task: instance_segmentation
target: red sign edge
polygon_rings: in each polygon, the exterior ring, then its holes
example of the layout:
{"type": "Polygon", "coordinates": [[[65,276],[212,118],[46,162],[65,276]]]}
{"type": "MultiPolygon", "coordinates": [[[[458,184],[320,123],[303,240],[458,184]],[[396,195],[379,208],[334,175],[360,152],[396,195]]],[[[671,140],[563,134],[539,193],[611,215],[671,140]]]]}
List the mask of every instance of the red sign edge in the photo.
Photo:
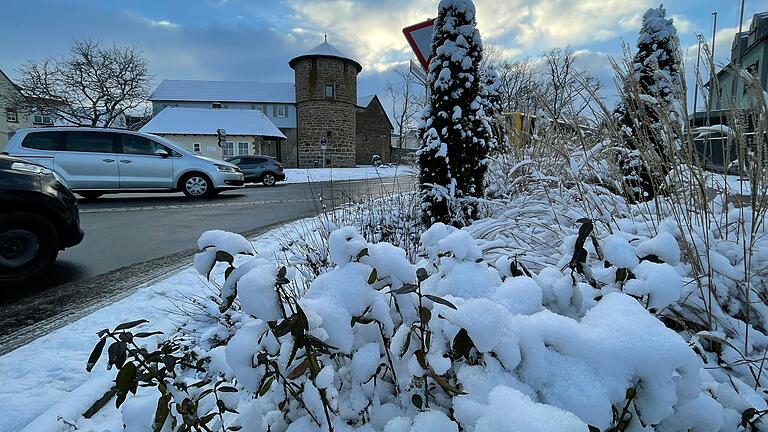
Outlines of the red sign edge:
{"type": "Polygon", "coordinates": [[[416,55],[417,59],[425,70],[428,71],[429,63],[431,59],[431,54],[429,58],[424,58],[410,32],[434,25],[435,19],[430,19],[425,21],[403,28],[403,33],[408,43],[416,55]]]}

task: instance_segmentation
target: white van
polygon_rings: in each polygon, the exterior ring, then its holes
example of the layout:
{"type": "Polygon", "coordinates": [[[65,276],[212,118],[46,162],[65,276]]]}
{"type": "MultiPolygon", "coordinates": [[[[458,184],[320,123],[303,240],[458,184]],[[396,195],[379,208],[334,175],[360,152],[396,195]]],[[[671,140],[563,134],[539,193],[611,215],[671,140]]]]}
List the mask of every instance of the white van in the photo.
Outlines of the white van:
{"type": "Polygon", "coordinates": [[[244,183],[243,173],[237,166],[230,163],[196,155],[184,148],[162,137],[144,133],[117,129],[95,128],[50,127],[18,130],[8,142],[4,152],[12,156],[23,158],[44,166],[53,171],[68,188],[85,198],[95,198],[108,193],[133,192],[163,192],[180,191],[192,198],[211,197],[223,190],[241,188],[244,183]]]}

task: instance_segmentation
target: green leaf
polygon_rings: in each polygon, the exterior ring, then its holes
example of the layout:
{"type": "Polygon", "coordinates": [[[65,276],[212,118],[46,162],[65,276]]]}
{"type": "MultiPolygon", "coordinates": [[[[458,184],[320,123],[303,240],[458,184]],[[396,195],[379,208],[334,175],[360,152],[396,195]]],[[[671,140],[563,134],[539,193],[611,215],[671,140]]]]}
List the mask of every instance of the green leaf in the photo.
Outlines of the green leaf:
{"type": "Polygon", "coordinates": [[[226,392],[231,392],[233,393],[238,392],[237,388],[230,386],[222,386],[218,388],[217,387],[217,391],[226,392]]]}
{"type": "Polygon", "coordinates": [[[423,401],[422,397],[418,394],[413,394],[411,400],[412,404],[418,409],[421,410],[423,405],[423,401]]]}
{"type": "Polygon", "coordinates": [[[225,251],[221,250],[217,250],[216,252],[215,259],[216,262],[226,262],[232,265],[234,258],[231,254],[225,251]]]}
{"type": "Polygon", "coordinates": [[[463,357],[468,359],[470,354],[471,349],[474,347],[474,344],[471,338],[470,338],[466,329],[463,328],[462,327],[454,338],[452,344],[452,351],[454,356],[458,359],[463,357]]]}
{"type": "Polygon", "coordinates": [[[110,365],[115,365],[118,369],[122,368],[127,356],[127,346],[125,342],[119,341],[121,342],[114,342],[109,346],[108,350],[108,354],[109,358],[108,363],[110,365]]]}
{"type": "Polygon", "coordinates": [[[225,269],[224,276],[225,281],[229,278],[230,274],[235,270],[235,267],[231,266],[230,266],[225,269]]]}
{"type": "Polygon", "coordinates": [[[157,406],[155,414],[153,421],[152,428],[153,432],[160,432],[164,425],[170,412],[170,402],[172,398],[171,394],[166,394],[161,396],[158,400],[157,406]]]}
{"type": "Polygon", "coordinates": [[[119,371],[116,378],[116,387],[118,392],[117,407],[119,407],[125,399],[126,394],[135,388],[135,384],[137,372],[135,365],[131,362],[127,362],[119,371]]]}
{"type": "Polygon", "coordinates": [[[417,277],[420,282],[426,280],[429,276],[427,271],[423,268],[418,268],[416,272],[417,277]]]}
{"type": "Polygon", "coordinates": [[[428,366],[424,352],[420,349],[414,352],[415,355],[417,359],[417,361],[422,368],[426,370],[428,366]]]}
{"type": "Polygon", "coordinates": [[[429,323],[429,322],[431,318],[431,311],[427,308],[423,306],[422,305],[419,309],[419,316],[422,323],[429,323]]]}
{"type": "Polygon", "coordinates": [[[101,355],[106,342],[106,337],[99,340],[90,354],[88,359],[86,368],[87,372],[90,372],[97,362],[101,355]]]}
{"type": "Polygon", "coordinates": [[[399,354],[399,358],[401,358],[405,355],[409,348],[411,341],[411,333],[409,332],[405,338],[404,342],[399,354]]]}
{"type": "Polygon", "coordinates": [[[277,273],[277,277],[279,278],[283,278],[286,277],[287,273],[287,269],[285,266],[281,266],[277,273]]]}
{"type": "Polygon", "coordinates": [[[423,296],[436,303],[438,303],[444,305],[455,310],[458,308],[449,301],[440,297],[433,295],[427,294],[423,296]]]}
{"type": "Polygon", "coordinates": [[[148,323],[149,321],[145,319],[139,319],[141,320],[137,320],[124,323],[118,325],[114,330],[116,333],[116,331],[129,329],[145,323],[148,323]]]}
{"type": "Polygon", "coordinates": [[[365,248],[364,248],[358,253],[356,257],[357,259],[358,260],[365,256],[369,255],[369,251],[367,247],[365,248]]]}
{"type": "Polygon", "coordinates": [[[374,284],[377,280],[378,279],[377,270],[376,268],[373,268],[371,274],[370,274],[367,282],[370,285],[374,284]]]}
{"type": "Polygon", "coordinates": [[[141,332],[134,334],[134,338],[143,338],[155,335],[163,334],[163,332],[161,331],[153,331],[151,332],[141,332]]]}
{"type": "Polygon", "coordinates": [[[269,390],[271,386],[275,379],[275,374],[271,374],[266,380],[259,390],[258,394],[260,398],[261,397],[264,396],[269,390]]]}
{"type": "Polygon", "coordinates": [[[405,284],[401,287],[395,290],[391,290],[390,292],[398,295],[408,294],[409,293],[415,292],[418,290],[418,286],[414,284],[407,284],[409,283],[405,284]]]}

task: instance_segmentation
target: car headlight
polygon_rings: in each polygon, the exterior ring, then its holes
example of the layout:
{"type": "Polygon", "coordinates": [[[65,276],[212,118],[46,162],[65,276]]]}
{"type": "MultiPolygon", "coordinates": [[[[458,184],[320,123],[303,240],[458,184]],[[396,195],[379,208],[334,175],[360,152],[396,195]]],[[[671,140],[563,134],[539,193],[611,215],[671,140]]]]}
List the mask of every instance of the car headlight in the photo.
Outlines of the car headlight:
{"type": "Polygon", "coordinates": [[[24,172],[45,175],[52,175],[53,173],[52,171],[42,166],[34,164],[19,162],[15,162],[11,165],[11,169],[24,172]]]}
{"type": "Polygon", "coordinates": [[[234,173],[239,171],[238,169],[227,165],[218,164],[214,164],[214,166],[218,171],[223,172],[227,172],[234,173]]]}

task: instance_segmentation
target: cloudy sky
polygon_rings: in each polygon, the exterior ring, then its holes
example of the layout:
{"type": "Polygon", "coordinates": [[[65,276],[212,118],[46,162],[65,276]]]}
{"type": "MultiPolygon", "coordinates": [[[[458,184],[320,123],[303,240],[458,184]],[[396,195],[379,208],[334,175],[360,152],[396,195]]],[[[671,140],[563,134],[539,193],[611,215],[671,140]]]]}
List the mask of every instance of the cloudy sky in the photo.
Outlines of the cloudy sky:
{"type": "MultiPolygon", "coordinates": [[[[436,15],[437,0],[120,0],[3,0],[3,18],[0,27],[0,68],[13,78],[17,67],[25,61],[64,54],[72,40],[90,37],[109,43],[133,45],[142,50],[149,61],[156,83],[163,79],[214,79],[268,81],[293,81],[293,74],[287,63],[290,58],[322,42],[325,33],[332,44],[360,61],[364,67],[360,80],[360,94],[383,93],[392,70],[406,64],[411,54],[400,29],[405,26],[436,15]]],[[[478,12],[478,25],[485,41],[492,41],[513,57],[534,56],[548,48],[569,45],[579,52],[581,64],[606,81],[607,93],[611,94],[607,55],[620,55],[623,42],[634,45],[642,14],[647,8],[658,5],[659,0],[475,0],[478,12]]],[[[718,11],[717,58],[725,62],[738,21],[738,0],[668,0],[666,6],[678,29],[683,47],[694,45],[696,32],[711,36],[711,12],[718,11]]],[[[746,0],[745,22],[756,12],[768,10],[768,0],[746,0]]],[[[689,51],[695,59],[695,48],[689,51]]]]}

